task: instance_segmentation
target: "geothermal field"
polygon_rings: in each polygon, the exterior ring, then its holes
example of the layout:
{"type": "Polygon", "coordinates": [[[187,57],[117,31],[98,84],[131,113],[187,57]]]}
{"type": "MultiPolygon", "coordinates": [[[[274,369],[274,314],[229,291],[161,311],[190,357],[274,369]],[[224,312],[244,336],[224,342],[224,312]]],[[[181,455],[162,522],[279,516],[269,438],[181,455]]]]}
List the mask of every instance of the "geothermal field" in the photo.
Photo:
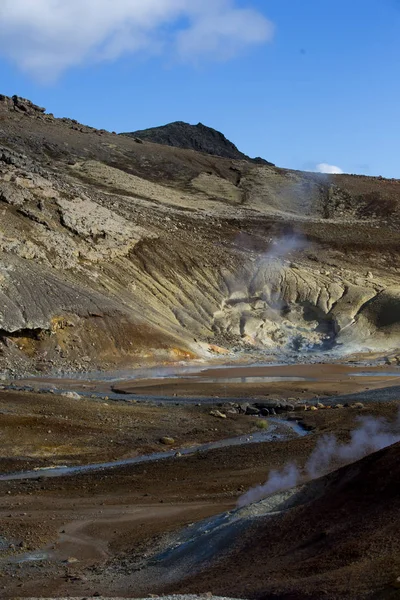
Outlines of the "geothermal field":
{"type": "Polygon", "coordinates": [[[54,116],[24,98],[0,96],[0,554],[0,598],[139,598],[178,594],[212,595],[246,600],[393,599],[400,596],[400,181],[353,175],[328,175],[282,169],[263,159],[250,159],[214,129],[177,122],[164,127],[119,135],[54,116]]]}

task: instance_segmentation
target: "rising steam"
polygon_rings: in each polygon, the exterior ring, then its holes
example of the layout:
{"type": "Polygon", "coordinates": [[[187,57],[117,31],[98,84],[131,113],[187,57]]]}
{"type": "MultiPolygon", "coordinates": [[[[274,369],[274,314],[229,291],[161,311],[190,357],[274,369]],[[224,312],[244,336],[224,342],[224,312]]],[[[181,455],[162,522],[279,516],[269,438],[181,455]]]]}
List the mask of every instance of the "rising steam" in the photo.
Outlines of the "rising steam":
{"type": "Polygon", "coordinates": [[[393,425],[386,420],[370,417],[359,417],[359,427],[352,431],[350,441],[346,444],[340,444],[333,434],[323,436],[318,442],[314,450],[302,470],[294,463],[289,463],[283,469],[271,471],[265,484],[251,489],[238,499],[238,506],[242,507],[265,498],[271,494],[289,489],[307,481],[321,476],[340,466],[354,462],[370,454],[400,441],[400,411],[397,420],[393,425]]]}
{"type": "Polygon", "coordinates": [[[306,241],[304,237],[298,234],[289,234],[281,237],[275,240],[273,240],[267,252],[261,256],[261,261],[266,261],[275,260],[282,261],[291,253],[296,251],[303,250],[306,245],[306,241]]]}

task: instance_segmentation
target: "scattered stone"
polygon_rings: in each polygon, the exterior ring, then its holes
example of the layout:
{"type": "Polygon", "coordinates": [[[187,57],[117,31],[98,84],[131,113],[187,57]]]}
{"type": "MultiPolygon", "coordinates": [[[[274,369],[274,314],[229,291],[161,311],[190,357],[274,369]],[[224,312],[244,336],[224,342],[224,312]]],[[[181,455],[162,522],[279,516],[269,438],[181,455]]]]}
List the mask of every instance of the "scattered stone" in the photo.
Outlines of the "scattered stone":
{"type": "Polygon", "coordinates": [[[391,357],[387,356],[383,358],[386,365],[391,366],[389,365],[394,365],[398,364],[398,362],[397,357],[391,357]]]}
{"type": "MultiPolygon", "coordinates": [[[[73,399],[78,400],[81,398],[80,394],[79,394],[76,392],[68,391],[70,392],[63,392],[61,395],[61,396],[69,399],[73,399]]],[[[54,392],[54,390],[50,390],[50,393],[54,392]]]]}
{"type": "Polygon", "coordinates": [[[365,408],[364,404],[360,402],[357,402],[352,405],[352,408],[360,409],[364,409],[365,408]]]}
{"type": "Polygon", "coordinates": [[[221,412],[218,410],[213,410],[208,413],[212,416],[223,419],[226,419],[227,417],[227,415],[226,414],[221,412]]]}
{"type": "Polygon", "coordinates": [[[260,410],[258,408],[254,407],[248,406],[246,410],[246,415],[254,416],[258,416],[260,414],[260,410]]]}
{"type": "Polygon", "coordinates": [[[260,409],[264,408],[271,409],[269,408],[273,408],[275,409],[281,405],[281,401],[272,399],[270,400],[257,401],[255,404],[256,407],[260,409]]]}
{"type": "Polygon", "coordinates": [[[164,445],[174,445],[175,443],[175,442],[174,438],[167,436],[163,436],[165,437],[160,438],[160,443],[162,443],[164,445]]]}

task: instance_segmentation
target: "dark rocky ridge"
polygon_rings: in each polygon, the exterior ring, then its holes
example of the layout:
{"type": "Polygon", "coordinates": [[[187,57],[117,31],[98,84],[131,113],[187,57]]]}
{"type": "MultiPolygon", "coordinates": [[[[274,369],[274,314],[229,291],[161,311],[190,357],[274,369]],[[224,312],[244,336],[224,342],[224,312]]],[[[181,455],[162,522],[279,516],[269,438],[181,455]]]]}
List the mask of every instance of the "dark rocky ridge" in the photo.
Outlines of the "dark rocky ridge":
{"type": "Polygon", "coordinates": [[[238,150],[239,149],[220,132],[201,123],[194,125],[179,121],[162,126],[151,128],[130,133],[125,133],[121,134],[142,140],[174,147],[193,150],[216,156],[238,160],[244,160],[253,162],[259,164],[274,166],[273,163],[267,161],[259,157],[253,159],[238,150]]]}
{"type": "Polygon", "coordinates": [[[11,98],[4,95],[0,93],[0,103],[6,106],[9,110],[27,114],[30,115],[42,114],[45,113],[46,109],[37,105],[36,105],[29,100],[15,95],[11,98]]]}

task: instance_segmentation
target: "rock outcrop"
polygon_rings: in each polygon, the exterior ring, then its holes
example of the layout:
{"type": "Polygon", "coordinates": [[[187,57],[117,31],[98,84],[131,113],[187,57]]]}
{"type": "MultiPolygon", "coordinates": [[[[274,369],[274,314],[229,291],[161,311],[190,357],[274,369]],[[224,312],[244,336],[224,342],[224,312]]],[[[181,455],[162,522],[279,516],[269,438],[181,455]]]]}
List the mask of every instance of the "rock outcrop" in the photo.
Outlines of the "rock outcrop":
{"type": "Polygon", "coordinates": [[[15,95],[11,98],[4,95],[0,94],[0,103],[4,104],[8,109],[14,111],[29,114],[27,115],[44,114],[46,109],[35,104],[29,100],[20,97],[15,95]]]}

